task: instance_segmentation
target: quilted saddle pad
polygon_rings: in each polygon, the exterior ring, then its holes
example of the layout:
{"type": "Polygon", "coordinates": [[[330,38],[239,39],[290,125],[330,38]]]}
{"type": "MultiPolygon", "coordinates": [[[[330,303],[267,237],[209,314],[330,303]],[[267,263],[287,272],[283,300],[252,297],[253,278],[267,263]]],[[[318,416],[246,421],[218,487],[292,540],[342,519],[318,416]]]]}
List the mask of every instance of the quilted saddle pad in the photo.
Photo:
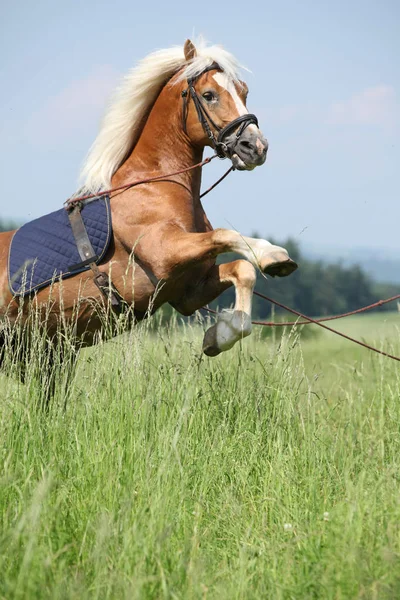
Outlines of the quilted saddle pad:
{"type": "MultiPolygon", "coordinates": [[[[9,251],[8,272],[9,286],[12,293],[17,296],[25,296],[48,285],[62,278],[66,278],[88,269],[88,265],[84,266],[80,264],[82,260],[78,252],[68,216],[67,211],[63,208],[25,224],[14,233],[9,251]]],[[[111,240],[112,228],[109,196],[105,195],[98,198],[91,202],[84,205],[81,213],[90,240],[97,258],[96,263],[100,262],[104,256],[111,240]]]]}

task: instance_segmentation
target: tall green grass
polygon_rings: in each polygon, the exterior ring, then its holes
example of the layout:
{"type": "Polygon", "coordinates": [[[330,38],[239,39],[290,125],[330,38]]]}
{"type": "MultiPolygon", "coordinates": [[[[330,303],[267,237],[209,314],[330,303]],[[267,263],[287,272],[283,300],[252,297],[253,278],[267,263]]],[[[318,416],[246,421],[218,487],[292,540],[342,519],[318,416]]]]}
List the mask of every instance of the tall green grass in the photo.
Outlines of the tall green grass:
{"type": "MultiPolygon", "coordinates": [[[[226,354],[210,360],[200,354],[203,325],[180,325],[173,323],[156,331],[145,326],[81,353],[71,387],[62,371],[57,377],[54,399],[45,411],[40,406],[40,374],[44,366],[40,351],[31,354],[26,385],[14,380],[15,362],[7,361],[0,378],[1,460],[0,497],[0,598],[34,598],[303,599],[400,598],[400,376],[397,364],[325,334],[301,341],[295,331],[269,340],[256,333],[226,354]]],[[[398,354],[400,347],[397,315],[385,316],[391,325],[383,324],[384,317],[352,319],[348,327],[359,328],[359,334],[398,354]],[[379,338],[384,326],[387,337],[379,338]]]]}

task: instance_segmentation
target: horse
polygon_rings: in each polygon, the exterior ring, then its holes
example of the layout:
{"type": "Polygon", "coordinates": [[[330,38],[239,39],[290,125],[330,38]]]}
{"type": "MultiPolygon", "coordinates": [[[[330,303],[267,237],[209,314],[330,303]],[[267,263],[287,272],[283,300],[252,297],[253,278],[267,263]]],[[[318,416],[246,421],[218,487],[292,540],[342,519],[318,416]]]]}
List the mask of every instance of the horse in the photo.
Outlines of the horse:
{"type": "MultiPolygon", "coordinates": [[[[212,147],[220,157],[229,158],[234,169],[250,171],[266,162],[268,143],[258,126],[257,118],[246,109],[248,87],[239,77],[240,66],[236,58],[222,47],[186,41],[184,46],[155,51],[145,58],[128,74],[106,113],[98,135],[86,158],[81,175],[80,197],[100,194],[111,187],[112,240],[98,267],[99,272],[107,275],[123,301],[132,311],[132,323],[142,320],[167,303],[184,316],[191,315],[231,286],[235,286],[235,303],[232,311],[223,311],[204,335],[203,352],[210,358],[228,350],[251,333],[252,294],[256,279],[256,269],[273,276],[288,276],[298,267],[285,249],[265,240],[247,237],[233,230],[212,227],[201,202],[200,194],[203,153],[206,147],[212,147]],[[222,264],[215,264],[219,254],[234,252],[243,258],[222,264]],[[138,180],[147,182],[133,187],[129,184],[138,180]]],[[[7,272],[7,258],[14,231],[0,233],[0,317],[12,324],[27,325],[32,308],[47,314],[42,324],[50,340],[59,326],[75,319],[74,332],[77,347],[92,345],[106,326],[96,307],[107,303],[102,292],[95,284],[92,271],[87,270],[52,284],[23,299],[14,297],[9,288],[7,272]]]]}

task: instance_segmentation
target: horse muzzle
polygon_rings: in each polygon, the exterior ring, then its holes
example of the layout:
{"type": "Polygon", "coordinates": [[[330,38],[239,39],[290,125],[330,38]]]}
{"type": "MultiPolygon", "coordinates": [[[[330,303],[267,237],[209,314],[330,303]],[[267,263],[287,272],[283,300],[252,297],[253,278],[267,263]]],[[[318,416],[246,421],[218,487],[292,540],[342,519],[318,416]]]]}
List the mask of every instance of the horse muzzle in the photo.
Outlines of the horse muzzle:
{"type": "Polygon", "coordinates": [[[266,160],[268,148],[268,142],[261,133],[259,129],[254,126],[250,126],[244,130],[240,137],[233,135],[226,139],[225,143],[227,147],[229,156],[235,169],[240,170],[251,170],[258,166],[262,165],[266,160]]]}

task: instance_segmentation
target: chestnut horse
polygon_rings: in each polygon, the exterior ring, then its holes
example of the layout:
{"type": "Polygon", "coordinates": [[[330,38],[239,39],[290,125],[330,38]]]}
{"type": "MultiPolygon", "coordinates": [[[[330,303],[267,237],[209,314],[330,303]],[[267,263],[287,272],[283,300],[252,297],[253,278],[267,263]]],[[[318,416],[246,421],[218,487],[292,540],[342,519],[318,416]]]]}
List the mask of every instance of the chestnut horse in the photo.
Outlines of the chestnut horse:
{"type": "MultiPolygon", "coordinates": [[[[236,299],[233,311],[223,312],[205,334],[203,348],[206,355],[213,356],[227,350],[251,332],[252,293],[256,278],[256,267],[271,275],[286,276],[297,267],[284,249],[261,239],[253,239],[227,229],[213,229],[205,213],[200,198],[201,168],[195,168],[161,180],[111,194],[113,237],[109,249],[99,266],[100,270],[110,274],[113,284],[128,306],[133,306],[136,321],[153,312],[165,303],[170,303],[180,314],[189,315],[214,299],[230,286],[235,286],[236,299]],[[214,262],[218,254],[234,251],[246,259],[218,265],[214,262]]],[[[211,145],[220,156],[228,157],[237,170],[251,170],[265,162],[268,145],[259,128],[256,117],[246,110],[247,85],[238,78],[238,64],[234,57],[222,48],[201,43],[197,49],[189,39],[183,47],[159,51],[148,56],[128,75],[106,114],[101,130],[90,151],[82,172],[84,183],[78,194],[88,194],[185,169],[202,161],[204,148],[211,145]]],[[[94,284],[91,270],[61,280],[23,300],[13,298],[8,286],[7,261],[13,231],[0,234],[0,317],[11,323],[26,321],[32,307],[46,307],[46,331],[50,338],[59,324],[75,319],[76,343],[88,345],[94,343],[96,332],[105,325],[95,308],[96,302],[104,305],[104,297],[94,284]]]]}

